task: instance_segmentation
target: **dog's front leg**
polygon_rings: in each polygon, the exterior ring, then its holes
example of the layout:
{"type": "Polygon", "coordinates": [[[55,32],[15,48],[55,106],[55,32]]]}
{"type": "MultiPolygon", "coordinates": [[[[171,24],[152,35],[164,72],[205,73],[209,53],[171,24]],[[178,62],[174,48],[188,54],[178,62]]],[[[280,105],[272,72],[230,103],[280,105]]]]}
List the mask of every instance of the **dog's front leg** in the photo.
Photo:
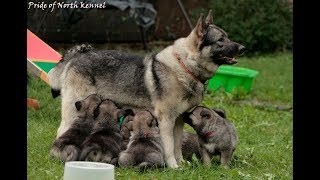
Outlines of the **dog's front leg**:
{"type": "Polygon", "coordinates": [[[62,134],[68,130],[73,122],[73,121],[77,116],[76,108],[75,107],[74,103],[78,100],[77,98],[72,91],[68,90],[64,90],[63,93],[64,93],[61,100],[61,120],[57,133],[56,139],[58,139],[62,134]]]}
{"type": "Polygon", "coordinates": [[[171,168],[178,168],[177,162],[175,158],[174,151],[174,136],[173,138],[174,133],[173,132],[175,123],[174,121],[175,119],[170,118],[167,116],[158,116],[158,121],[160,132],[160,136],[163,144],[165,159],[166,164],[171,168]]]}
{"type": "Polygon", "coordinates": [[[175,144],[174,151],[176,160],[179,165],[184,161],[182,153],[182,138],[184,123],[182,117],[183,116],[179,116],[176,120],[174,128],[174,146],[175,144]]]}
{"type": "Polygon", "coordinates": [[[211,165],[211,158],[209,154],[205,148],[201,147],[200,148],[200,152],[204,165],[210,167],[211,165]]]}

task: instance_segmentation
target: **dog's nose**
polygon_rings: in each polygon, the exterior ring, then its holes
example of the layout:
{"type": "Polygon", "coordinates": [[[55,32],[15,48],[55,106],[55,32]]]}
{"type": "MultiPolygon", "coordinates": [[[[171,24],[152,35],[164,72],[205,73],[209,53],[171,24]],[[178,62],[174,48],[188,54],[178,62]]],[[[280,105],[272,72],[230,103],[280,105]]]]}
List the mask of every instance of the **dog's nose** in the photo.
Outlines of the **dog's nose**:
{"type": "Polygon", "coordinates": [[[239,54],[243,54],[244,53],[246,48],[242,45],[240,45],[238,49],[239,49],[239,54]]]}

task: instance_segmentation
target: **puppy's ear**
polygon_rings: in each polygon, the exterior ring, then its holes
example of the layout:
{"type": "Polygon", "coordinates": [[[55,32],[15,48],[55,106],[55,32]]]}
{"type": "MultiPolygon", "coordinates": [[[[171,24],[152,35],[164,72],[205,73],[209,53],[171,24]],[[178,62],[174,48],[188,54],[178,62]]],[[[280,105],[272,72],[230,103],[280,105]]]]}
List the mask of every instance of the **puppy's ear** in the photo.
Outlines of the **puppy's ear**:
{"type": "Polygon", "coordinates": [[[153,118],[147,118],[146,122],[149,127],[152,127],[152,124],[153,118]]]}
{"type": "Polygon", "coordinates": [[[152,127],[158,127],[158,123],[156,118],[153,118],[152,123],[152,127]]]}
{"type": "Polygon", "coordinates": [[[132,109],[125,109],[125,115],[128,116],[129,115],[134,116],[134,113],[132,109]]]}
{"type": "Polygon", "coordinates": [[[77,101],[76,103],[75,101],[75,106],[78,111],[80,111],[80,110],[82,106],[82,102],[81,101],[77,101]]]}
{"type": "Polygon", "coordinates": [[[100,113],[100,108],[98,107],[94,110],[93,114],[94,112],[94,118],[97,118],[100,113]]]}
{"type": "Polygon", "coordinates": [[[182,114],[183,121],[188,124],[192,123],[191,122],[191,120],[189,116],[193,113],[191,112],[186,112],[182,114]]]}
{"type": "Polygon", "coordinates": [[[222,109],[215,108],[211,110],[215,111],[219,116],[221,116],[222,118],[226,118],[226,115],[224,110],[222,109]]]}

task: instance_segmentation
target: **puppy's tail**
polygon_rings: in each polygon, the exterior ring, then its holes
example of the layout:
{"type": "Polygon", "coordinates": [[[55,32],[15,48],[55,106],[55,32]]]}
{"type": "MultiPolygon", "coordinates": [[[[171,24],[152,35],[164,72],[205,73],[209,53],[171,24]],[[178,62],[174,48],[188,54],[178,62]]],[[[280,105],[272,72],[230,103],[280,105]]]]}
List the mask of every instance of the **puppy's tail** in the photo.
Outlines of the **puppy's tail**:
{"type": "Polygon", "coordinates": [[[93,48],[91,45],[87,44],[83,44],[81,45],[77,45],[68,50],[63,56],[63,58],[57,63],[55,67],[51,69],[48,73],[49,85],[50,83],[52,97],[55,98],[59,96],[60,95],[61,87],[62,82],[60,82],[64,79],[62,78],[61,77],[66,66],[71,58],[80,53],[85,53],[90,51],[94,49],[93,48]]]}

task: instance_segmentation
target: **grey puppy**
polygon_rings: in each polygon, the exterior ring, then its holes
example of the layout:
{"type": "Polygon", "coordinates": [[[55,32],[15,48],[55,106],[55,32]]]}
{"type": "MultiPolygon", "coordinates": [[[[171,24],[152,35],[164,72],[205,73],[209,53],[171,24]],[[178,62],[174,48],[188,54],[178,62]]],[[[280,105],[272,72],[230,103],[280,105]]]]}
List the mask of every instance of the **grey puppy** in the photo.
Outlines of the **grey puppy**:
{"type": "Polygon", "coordinates": [[[81,160],[108,163],[116,165],[118,161],[118,156],[120,152],[121,143],[122,139],[120,132],[119,118],[127,112],[118,108],[115,103],[109,100],[104,100],[95,111],[96,117],[94,126],[92,131],[90,135],[86,139],[81,146],[82,147],[82,151],[79,159],[81,160]]]}
{"type": "Polygon", "coordinates": [[[96,93],[100,95],[105,99],[109,99],[115,102],[120,107],[127,106],[139,109],[146,109],[152,111],[159,123],[160,133],[164,148],[166,164],[172,168],[177,168],[179,163],[183,162],[183,158],[181,150],[181,142],[184,123],[180,115],[190,110],[201,103],[206,89],[206,82],[213,76],[220,65],[225,64],[234,64],[237,62],[235,58],[244,52],[245,47],[237,43],[230,40],[226,32],[217,26],[213,24],[213,19],[210,11],[206,18],[201,14],[195,27],[187,37],[177,39],[174,43],[157,53],[148,54],[144,57],[129,54],[110,50],[97,50],[93,49],[86,52],[79,52],[69,58],[65,57],[66,64],[59,64],[48,73],[51,87],[56,90],[60,90],[62,95],[61,118],[61,123],[57,132],[57,138],[70,128],[73,120],[77,113],[72,106],[77,99],[85,97],[89,94],[96,93]]]}
{"type": "Polygon", "coordinates": [[[134,115],[132,111],[128,110],[126,111],[130,111],[125,114],[128,114],[124,117],[122,122],[120,122],[120,126],[121,128],[120,132],[122,136],[121,149],[123,151],[127,149],[127,144],[128,146],[130,136],[132,129],[132,123],[128,123],[132,121],[133,121],[134,115]]]}
{"type": "Polygon", "coordinates": [[[59,159],[63,161],[73,161],[78,160],[81,150],[80,146],[86,138],[90,133],[94,123],[94,112],[95,110],[101,102],[101,100],[99,96],[95,94],[89,96],[83,100],[75,102],[76,109],[79,113],[77,119],[76,117],[71,126],[65,133],[55,140],[52,146],[50,151],[50,155],[59,159]]]}
{"type": "Polygon", "coordinates": [[[131,134],[129,143],[126,150],[121,152],[119,156],[119,162],[118,160],[119,165],[124,167],[137,166],[142,169],[146,168],[155,167],[164,167],[165,164],[164,159],[164,152],[162,144],[159,133],[159,129],[157,126],[157,121],[150,112],[146,111],[140,111],[135,115],[133,121],[128,122],[128,129],[133,129],[131,134]]]}
{"type": "Polygon", "coordinates": [[[229,167],[231,159],[236,148],[238,139],[235,126],[226,118],[224,110],[220,109],[210,109],[202,106],[198,106],[191,112],[184,116],[184,121],[192,127],[193,127],[197,134],[197,135],[190,133],[184,132],[183,136],[183,140],[182,151],[184,156],[191,159],[192,154],[195,154],[202,159],[205,165],[210,166],[211,164],[211,160],[213,155],[220,155],[221,165],[227,168],[229,167]]]}

